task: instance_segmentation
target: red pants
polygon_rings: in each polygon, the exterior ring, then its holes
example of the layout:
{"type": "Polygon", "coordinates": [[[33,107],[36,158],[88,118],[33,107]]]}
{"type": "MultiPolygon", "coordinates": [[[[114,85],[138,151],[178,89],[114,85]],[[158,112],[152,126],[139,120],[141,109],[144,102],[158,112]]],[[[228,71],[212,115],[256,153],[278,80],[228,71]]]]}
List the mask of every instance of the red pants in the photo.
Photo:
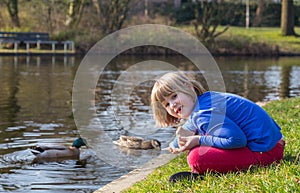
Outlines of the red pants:
{"type": "Polygon", "coordinates": [[[260,165],[265,166],[275,162],[279,162],[283,158],[284,146],[284,142],[282,139],[273,149],[268,152],[253,152],[247,147],[235,149],[220,149],[212,147],[204,146],[199,146],[194,148],[190,150],[187,157],[188,163],[192,171],[193,172],[202,174],[207,171],[217,172],[222,173],[246,169],[253,165],[260,165]]]}

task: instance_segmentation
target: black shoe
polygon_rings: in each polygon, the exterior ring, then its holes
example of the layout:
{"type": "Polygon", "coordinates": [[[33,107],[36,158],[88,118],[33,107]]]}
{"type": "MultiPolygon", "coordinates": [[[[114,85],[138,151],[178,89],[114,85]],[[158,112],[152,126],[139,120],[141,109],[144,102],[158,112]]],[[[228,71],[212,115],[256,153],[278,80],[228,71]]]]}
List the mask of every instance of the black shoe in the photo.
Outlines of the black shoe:
{"type": "Polygon", "coordinates": [[[195,173],[189,172],[179,172],[177,173],[176,173],[170,176],[169,181],[169,183],[173,183],[183,179],[186,179],[190,181],[198,179],[198,178],[203,179],[203,175],[195,173]]]}

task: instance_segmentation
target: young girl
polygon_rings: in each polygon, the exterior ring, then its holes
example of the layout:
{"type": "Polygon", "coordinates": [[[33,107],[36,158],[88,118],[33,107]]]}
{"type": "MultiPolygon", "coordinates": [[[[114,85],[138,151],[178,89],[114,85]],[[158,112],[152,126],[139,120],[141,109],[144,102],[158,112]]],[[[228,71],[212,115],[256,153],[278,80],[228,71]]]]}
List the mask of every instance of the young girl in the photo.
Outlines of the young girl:
{"type": "Polygon", "coordinates": [[[189,131],[193,134],[185,137],[177,137],[169,146],[169,151],[173,153],[177,153],[189,150],[187,158],[188,163],[191,169],[192,173],[202,174],[207,171],[219,172],[221,173],[240,170],[247,169],[252,165],[268,165],[274,162],[279,162],[283,157],[284,145],[283,136],[280,131],[281,129],[269,115],[259,106],[249,100],[234,94],[206,91],[201,84],[179,72],[174,72],[166,74],[157,80],[153,87],[151,97],[151,103],[157,126],[164,127],[177,125],[183,121],[182,130],[189,131]]]}

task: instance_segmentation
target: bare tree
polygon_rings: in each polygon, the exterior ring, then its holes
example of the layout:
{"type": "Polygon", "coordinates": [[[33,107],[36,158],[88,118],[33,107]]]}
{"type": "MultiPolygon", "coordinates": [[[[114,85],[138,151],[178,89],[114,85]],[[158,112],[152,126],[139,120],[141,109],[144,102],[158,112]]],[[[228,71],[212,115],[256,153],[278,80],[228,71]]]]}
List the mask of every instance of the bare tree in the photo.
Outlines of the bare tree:
{"type": "Polygon", "coordinates": [[[118,30],[121,29],[127,17],[127,14],[129,10],[129,5],[131,1],[132,0],[93,0],[93,3],[96,9],[98,17],[100,20],[100,29],[102,30],[103,34],[108,34],[118,30]]]}
{"type": "Polygon", "coordinates": [[[220,25],[222,18],[224,15],[224,9],[223,11],[220,5],[222,2],[217,3],[217,0],[213,0],[209,2],[207,1],[209,0],[202,0],[200,3],[200,0],[196,0],[194,8],[195,18],[194,23],[193,21],[195,31],[198,38],[205,43],[214,43],[216,37],[227,31],[229,27],[225,27],[222,31],[217,31],[217,27],[220,25]]]}

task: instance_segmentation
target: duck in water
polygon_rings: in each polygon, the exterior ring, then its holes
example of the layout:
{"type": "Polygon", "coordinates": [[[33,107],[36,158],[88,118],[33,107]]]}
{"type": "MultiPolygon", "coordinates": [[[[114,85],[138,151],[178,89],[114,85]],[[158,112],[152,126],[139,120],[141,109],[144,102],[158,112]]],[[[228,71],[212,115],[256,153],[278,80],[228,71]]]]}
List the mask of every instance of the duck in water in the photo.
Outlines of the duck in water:
{"type": "Polygon", "coordinates": [[[80,154],[80,147],[85,146],[87,145],[86,141],[82,138],[78,138],[73,142],[72,146],[68,147],[60,145],[39,145],[34,147],[30,149],[32,153],[36,156],[34,160],[34,162],[36,162],[57,161],[69,159],[75,159],[79,160],[80,154]]]}
{"type": "Polygon", "coordinates": [[[140,137],[131,136],[127,136],[121,135],[119,139],[119,140],[113,142],[117,145],[131,149],[159,149],[161,148],[161,144],[158,140],[154,139],[150,140],[146,140],[140,137]]]}

